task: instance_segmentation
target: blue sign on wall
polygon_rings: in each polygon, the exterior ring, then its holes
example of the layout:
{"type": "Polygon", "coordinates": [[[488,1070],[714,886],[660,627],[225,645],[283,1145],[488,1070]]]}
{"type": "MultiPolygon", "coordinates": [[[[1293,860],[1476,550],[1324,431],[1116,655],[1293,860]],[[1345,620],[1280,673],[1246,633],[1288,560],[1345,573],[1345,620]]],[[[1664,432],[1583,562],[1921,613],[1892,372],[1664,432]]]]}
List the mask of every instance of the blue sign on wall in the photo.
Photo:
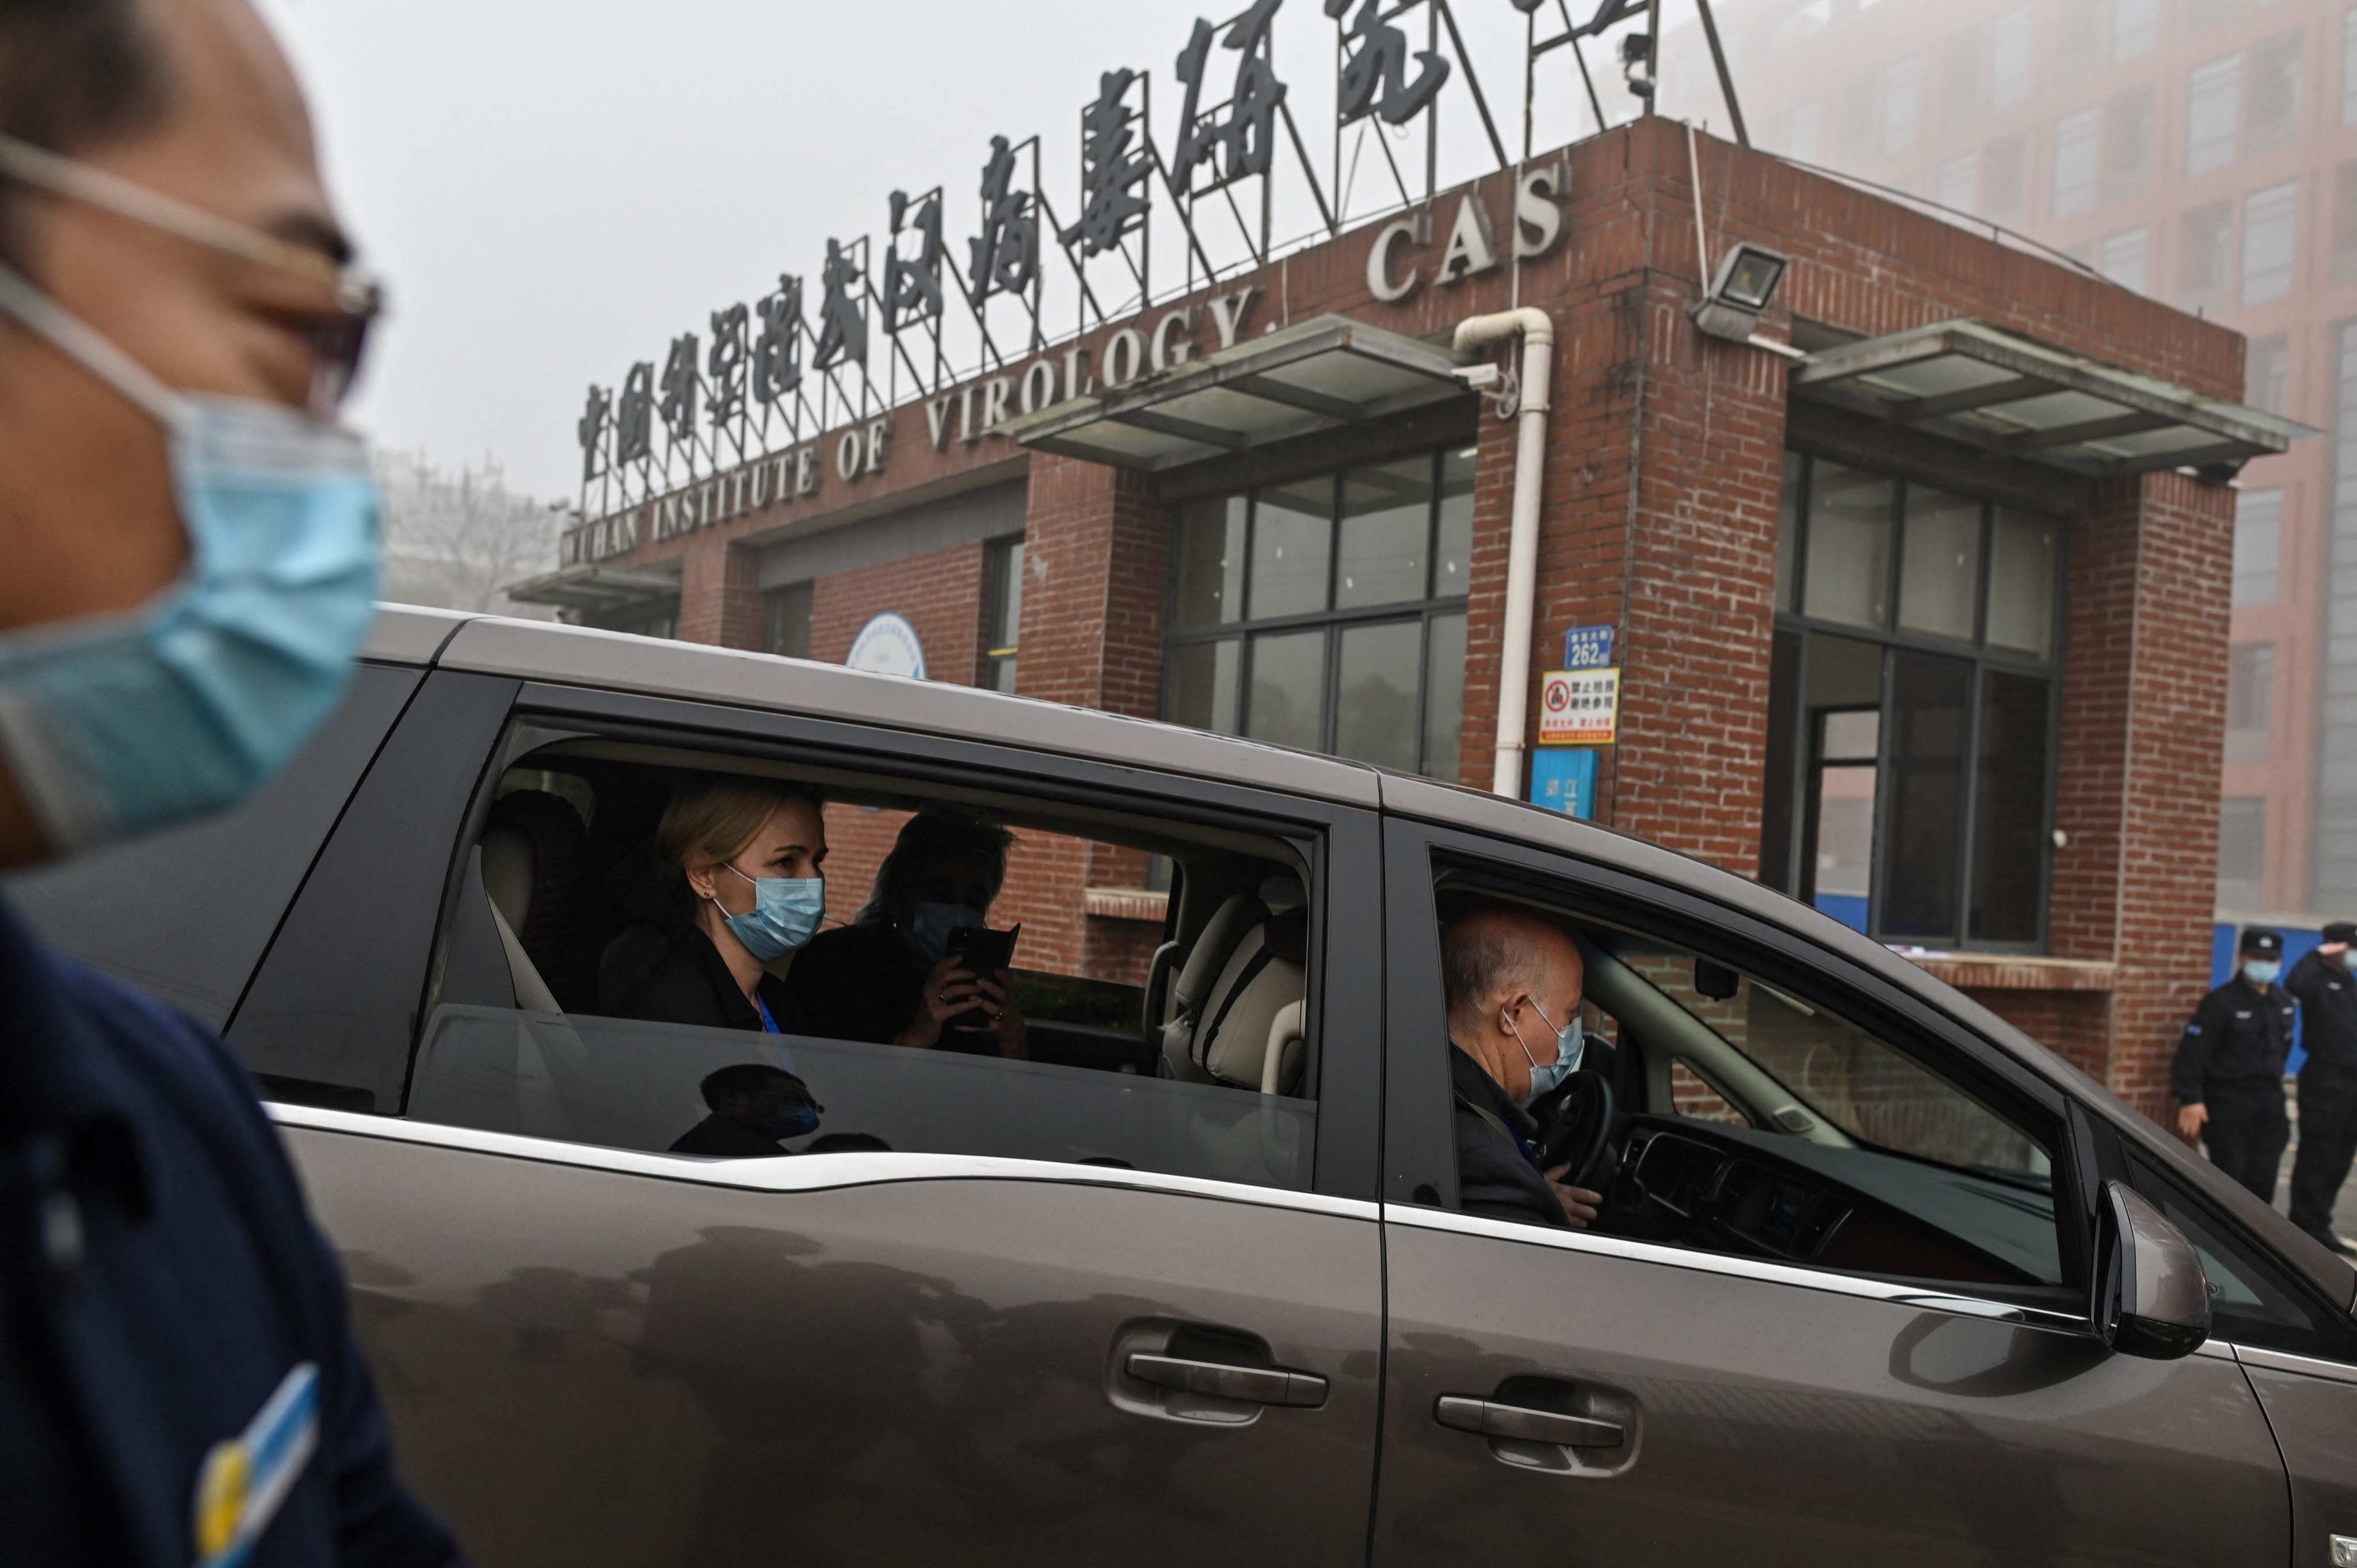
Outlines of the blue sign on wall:
{"type": "Polygon", "coordinates": [[[1566,635],[1564,668],[1569,670],[1612,668],[1616,628],[1610,625],[1571,627],[1566,635]]]}
{"type": "Polygon", "coordinates": [[[1598,770],[1598,751],[1587,748],[1555,747],[1538,749],[1533,756],[1530,800],[1582,820],[1593,820],[1598,770]]]}

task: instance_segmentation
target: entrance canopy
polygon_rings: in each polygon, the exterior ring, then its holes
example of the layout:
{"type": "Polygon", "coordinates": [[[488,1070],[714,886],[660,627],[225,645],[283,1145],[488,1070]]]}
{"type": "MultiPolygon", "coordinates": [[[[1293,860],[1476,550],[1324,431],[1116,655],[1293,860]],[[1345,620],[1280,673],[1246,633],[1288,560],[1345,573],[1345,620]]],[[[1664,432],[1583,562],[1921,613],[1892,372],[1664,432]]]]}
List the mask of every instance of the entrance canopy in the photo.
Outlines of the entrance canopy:
{"type": "Polygon", "coordinates": [[[682,580],[676,562],[668,564],[669,571],[661,566],[630,566],[586,564],[569,567],[509,587],[507,596],[520,603],[545,605],[599,615],[628,612],[680,597],[682,580]]]}
{"type": "Polygon", "coordinates": [[[2295,422],[2048,347],[1976,322],[1950,321],[1819,350],[1794,368],[1790,384],[1795,400],[1838,407],[1895,427],[1924,432],[1964,446],[2094,478],[2189,467],[2230,476],[2250,458],[2284,452],[2294,439],[2318,433],[2295,422]]]}
{"type": "Polygon", "coordinates": [[[1161,471],[1308,435],[1373,422],[1465,393],[1458,358],[1448,349],[1335,315],[1327,314],[1159,373],[1092,393],[1008,421],[1000,430],[1022,446],[1121,467],[1161,471]]]}

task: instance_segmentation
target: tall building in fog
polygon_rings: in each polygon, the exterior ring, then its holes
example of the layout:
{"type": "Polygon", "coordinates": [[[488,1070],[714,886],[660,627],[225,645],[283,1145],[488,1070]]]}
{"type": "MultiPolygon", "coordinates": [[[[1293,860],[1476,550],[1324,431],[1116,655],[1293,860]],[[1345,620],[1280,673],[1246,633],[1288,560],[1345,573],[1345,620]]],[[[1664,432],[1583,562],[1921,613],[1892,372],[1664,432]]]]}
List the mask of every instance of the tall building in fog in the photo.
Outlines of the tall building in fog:
{"type": "MultiPolygon", "coordinates": [[[[1754,0],[1720,5],[1751,136],[1761,146],[1906,192],[2048,244],[2120,285],[2220,319],[2248,336],[2247,400],[2329,432],[2243,472],[2234,567],[2231,702],[2225,745],[2218,898],[2222,914],[2340,915],[2357,908],[2357,7],[2348,0],[1754,0]]],[[[1692,31],[1666,43],[1664,110],[1725,121],[1692,31]]]]}

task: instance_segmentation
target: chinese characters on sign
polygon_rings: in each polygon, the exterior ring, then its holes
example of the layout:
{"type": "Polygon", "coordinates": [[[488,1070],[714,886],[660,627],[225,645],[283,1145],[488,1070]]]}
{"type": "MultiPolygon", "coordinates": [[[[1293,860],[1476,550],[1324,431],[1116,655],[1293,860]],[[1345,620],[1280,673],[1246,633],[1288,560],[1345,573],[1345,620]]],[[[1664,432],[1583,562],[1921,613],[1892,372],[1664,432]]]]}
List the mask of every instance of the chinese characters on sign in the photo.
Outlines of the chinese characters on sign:
{"type": "Polygon", "coordinates": [[[1202,89],[1215,29],[1207,20],[1197,20],[1189,41],[1176,61],[1176,74],[1185,88],[1178,138],[1171,162],[1171,177],[1181,191],[1211,191],[1248,177],[1268,175],[1272,166],[1275,122],[1288,90],[1275,76],[1270,42],[1270,24],[1283,0],[1257,0],[1229,27],[1222,47],[1240,53],[1224,124],[1217,119],[1218,110],[1201,112],[1202,89]],[[1196,169],[1209,166],[1212,177],[1200,187],[1193,179],[1196,169]]]}
{"type": "Polygon", "coordinates": [[[1358,7],[1356,18],[1342,28],[1345,45],[1357,44],[1342,67],[1338,101],[1339,120],[1346,125],[1373,112],[1389,125],[1404,125],[1428,108],[1448,79],[1451,64],[1434,51],[1422,51],[1416,57],[1420,71],[1412,83],[1405,73],[1409,44],[1405,33],[1384,19],[1383,0],[1325,0],[1325,15],[1339,19],[1355,4],[1358,7]]]}
{"type": "Polygon", "coordinates": [[[1595,749],[1541,749],[1533,756],[1529,800],[1581,820],[1593,820],[1599,755],[1595,749]]]}
{"type": "Polygon", "coordinates": [[[1564,665],[1566,669],[1575,671],[1609,668],[1614,664],[1615,627],[1611,625],[1572,627],[1566,632],[1564,665]]]}
{"type": "Polygon", "coordinates": [[[1620,679],[1619,668],[1549,671],[1543,680],[1539,742],[1541,746],[1602,746],[1615,743],[1620,679]]]}
{"type": "Polygon", "coordinates": [[[1082,122],[1082,204],[1079,220],[1058,236],[1067,247],[1078,242],[1084,256],[1094,256],[1114,248],[1125,235],[1142,224],[1151,203],[1141,188],[1154,171],[1151,151],[1132,153],[1136,137],[1128,99],[1132,85],[1141,80],[1138,72],[1125,69],[1103,75],[1099,98],[1084,112],[1082,122]]]}

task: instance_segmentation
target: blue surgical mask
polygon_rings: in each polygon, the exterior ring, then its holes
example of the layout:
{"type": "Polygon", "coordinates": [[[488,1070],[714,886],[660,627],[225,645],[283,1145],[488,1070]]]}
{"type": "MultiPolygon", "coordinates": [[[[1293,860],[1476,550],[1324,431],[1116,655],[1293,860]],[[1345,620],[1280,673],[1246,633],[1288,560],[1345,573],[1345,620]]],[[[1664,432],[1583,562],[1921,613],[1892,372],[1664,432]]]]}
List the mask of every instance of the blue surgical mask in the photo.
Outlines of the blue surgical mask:
{"type": "Polygon", "coordinates": [[[54,852],[75,852],[221,811],[248,798],[283,767],[340,702],[376,607],[381,499],[363,441],[353,434],[273,403],[176,393],[13,271],[0,266],[0,308],[153,414],[166,428],[173,484],[190,553],[183,578],[135,611],[0,635],[0,755],[54,852]]]}
{"type": "Polygon", "coordinates": [[[909,942],[929,965],[940,962],[946,953],[949,934],[961,927],[987,927],[987,913],[965,905],[927,902],[916,905],[907,933],[909,942]]]}
{"type": "Polygon", "coordinates": [[[2341,957],[2343,967],[2357,972],[2357,945],[2345,949],[2341,957]]]}
{"type": "Polygon", "coordinates": [[[771,1138],[780,1141],[801,1136],[816,1131],[821,1124],[820,1108],[808,1100],[796,1096],[779,1101],[761,1123],[759,1130],[771,1138]]]}
{"type": "Polygon", "coordinates": [[[1544,1066],[1537,1064],[1517,1027],[1513,1030],[1531,1065],[1531,1088],[1520,1102],[1526,1105],[1555,1090],[1577,1069],[1584,1054],[1584,1028],[1581,1017],[1575,1010],[1566,1026],[1558,1030],[1534,999],[1532,1005],[1550,1029],[1555,1029],[1557,1051],[1555,1060],[1544,1066]]]}
{"type": "Polygon", "coordinates": [[[2254,983],[2264,986],[2275,983],[2281,972],[2281,965],[2278,961],[2263,960],[2248,960],[2242,965],[2242,972],[2244,977],[2254,983]]]}
{"type": "Polygon", "coordinates": [[[724,867],[754,886],[756,906],[744,915],[731,915],[714,898],[728,929],[759,963],[767,964],[808,944],[818,929],[826,905],[824,878],[750,877],[731,865],[724,867]]]}

